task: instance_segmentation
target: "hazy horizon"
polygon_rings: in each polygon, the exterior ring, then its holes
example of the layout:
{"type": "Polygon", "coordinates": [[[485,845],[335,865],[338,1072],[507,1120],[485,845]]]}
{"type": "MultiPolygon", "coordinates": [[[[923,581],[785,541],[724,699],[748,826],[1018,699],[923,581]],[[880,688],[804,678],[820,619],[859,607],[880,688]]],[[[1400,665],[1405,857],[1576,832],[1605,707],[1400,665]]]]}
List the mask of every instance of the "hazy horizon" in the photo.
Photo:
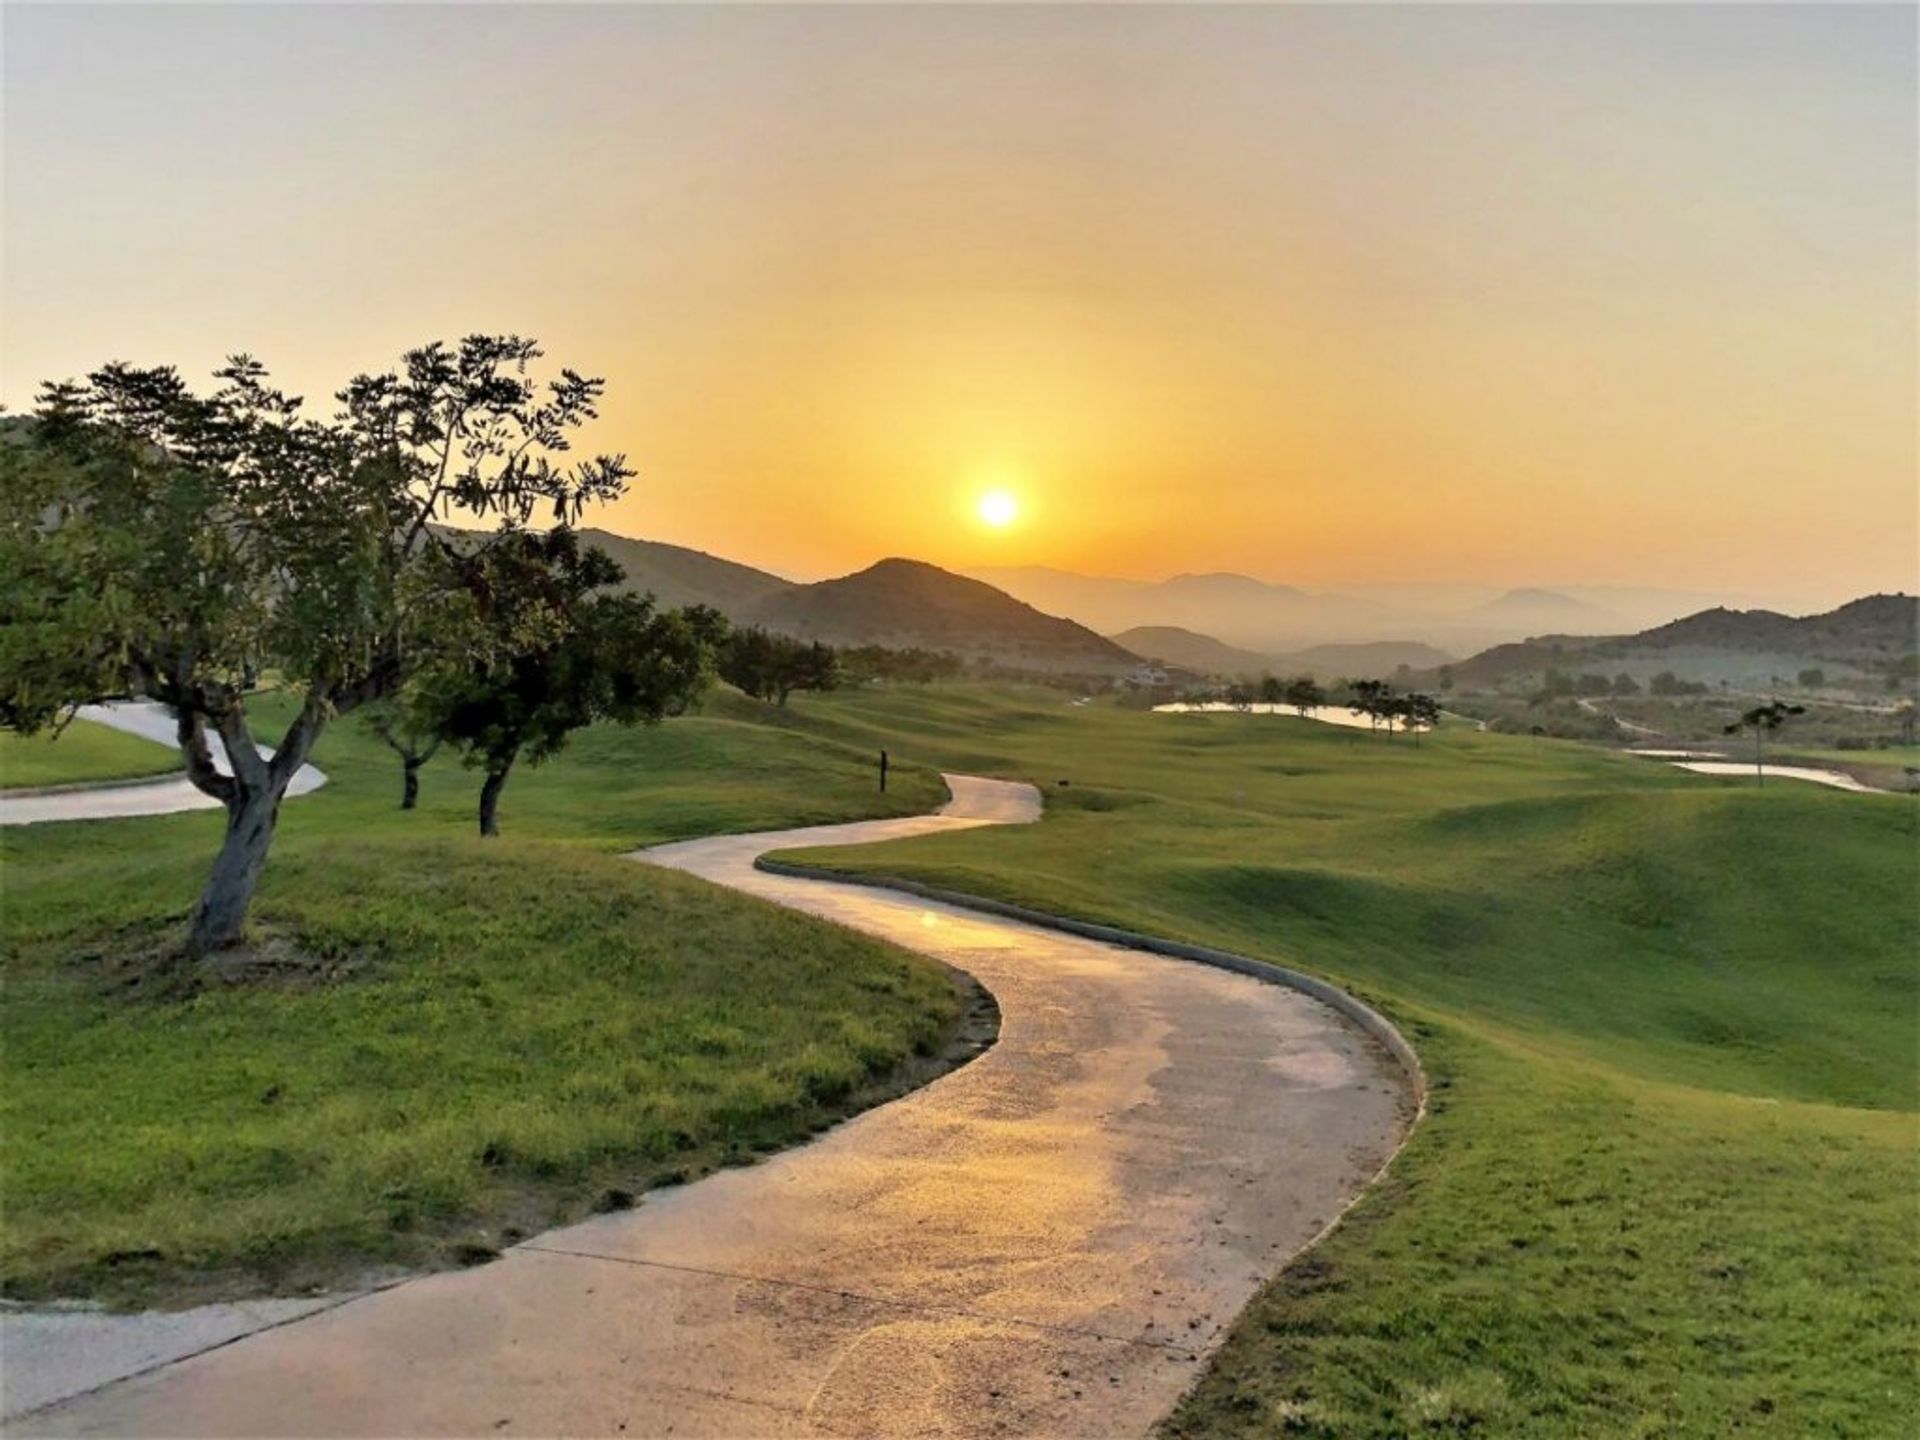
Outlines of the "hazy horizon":
{"type": "Polygon", "coordinates": [[[36,384],[112,360],[176,364],[194,381],[240,349],[313,398],[420,341],[496,329],[538,336],[555,362],[608,377],[607,404],[585,447],[628,452],[640,473],[631,495],[586,522],[812,580],[902,554],[961,571],[1027,564],[1132,579],[1227,571],[1324,592],[1398,586],[1669,589],[1816,610],[1865,593],[1916,588],[1916,16],[1909,6],[1087,8],[107,8],[13,5],[5,16],[5,203],[0,400],[23,408],[36,384]]]}

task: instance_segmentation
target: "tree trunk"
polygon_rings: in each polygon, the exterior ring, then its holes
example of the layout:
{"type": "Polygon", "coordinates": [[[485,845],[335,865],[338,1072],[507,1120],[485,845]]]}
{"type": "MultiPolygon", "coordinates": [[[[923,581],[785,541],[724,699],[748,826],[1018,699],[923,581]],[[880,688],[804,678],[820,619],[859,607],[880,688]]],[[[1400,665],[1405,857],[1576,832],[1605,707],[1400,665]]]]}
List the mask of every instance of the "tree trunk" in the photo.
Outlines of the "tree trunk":
{"type": "Polygon", "coordinates": [[[189,939],[190,953],[200,957],[242,941],[251,904],[274,834],[284,784],[240,793],[229,806],[226,838],[194,912],[189,939]]]}
{"type": "Polygon", "coordinates": [[[403,759],[403,798],[401,807],[404,811],[416,809],[419,793],[419,770],[423,762],[421,758],[408,756],[403,759]]]}
{"type": "Polygon", "coordinates": [[[480,834],[484,837],[498,837],[497,810],[499,798],[509,775],[513,761],[510,757],[503,766],[488,771],[480,794],[479,817],[480,834]]]}

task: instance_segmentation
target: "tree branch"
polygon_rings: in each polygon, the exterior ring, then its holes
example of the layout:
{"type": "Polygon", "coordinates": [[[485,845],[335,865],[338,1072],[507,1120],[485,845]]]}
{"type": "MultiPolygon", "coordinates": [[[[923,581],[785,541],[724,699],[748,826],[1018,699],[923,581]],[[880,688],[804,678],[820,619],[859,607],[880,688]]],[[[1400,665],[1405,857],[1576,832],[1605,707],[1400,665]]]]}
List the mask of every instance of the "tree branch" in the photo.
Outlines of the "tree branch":
{"type": "Polygon", "coordinates": [[[190,708],[176,708],[177,731],[180,748],[185,759],[189,780],[196,788],[225,805],[232,806],[239,797],[239,786],[231,776],[220,773],[212,758],[207,741],[204,717],[190,708]]]}

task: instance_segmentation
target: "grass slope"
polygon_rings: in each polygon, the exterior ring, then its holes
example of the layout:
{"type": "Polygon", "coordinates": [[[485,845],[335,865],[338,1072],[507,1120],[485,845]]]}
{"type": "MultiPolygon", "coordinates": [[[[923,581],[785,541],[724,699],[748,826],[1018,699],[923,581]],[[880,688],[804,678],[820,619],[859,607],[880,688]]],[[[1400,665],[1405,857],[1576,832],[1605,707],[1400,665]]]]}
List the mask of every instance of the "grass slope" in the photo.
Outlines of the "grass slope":
{"type": "Polygon", "coordinates": [[[939,1049],[961,1006],[946,975],[906,953],[618,856],[626,848],[697,834],[924,810],[944,793],[935,774],[902,766],[888,797],[876,795],[868,757],[829,740],[756,724],[753,703],[718,696],[708,714],[649,731],[592,731],[549,767],[515,776],[503,800],[501,841],[473,837],[476,777],[445,760],[427,768],[420,812],[398,812],[398,761],[350,724],[332,728],[315,757],[332,783],[287,805],[256,913],[264,925],[345,971],[329,983],[213,987],[191,995],[151,993],[125,955],[186,914],[219,836],[220,817],[206,814],[0,831],[5,979],[1,1267],[8,1296],[90,1295],[125,1302],[303,1288],[369,1266],[449,1264],[618,1196],[789,1143],[878,1095],[910,1057],[939,1049]]]}
{"type": "Polygon", "coordinates": [[[1285,718],[1134,715],[1037,693],[936,690],[829,704],[812,712],[835,736],[922,759],[1033,779],[1050,790],[1047,824],[805,856],[829,869],[896,875],[1250,953],[1326,974],[1393,1014],[1420,1048],[1435,1083],[1431,1115],[1382,1186],[1329,1238],[1250,1306],[1209,1374],[1165,1426],[1172,1436],[1909,1434],[1920,1417],[1912,1358],[1920,1331],[1920,1227],[1914,1206],[1920,981],[1913,955],[1917,810],[1910,800],[1708,780],[1576,745],[1448,728],[1417,747],[1285,718]]]}
{"type": "Polygon", "coordinates": [[[24,789],[141,778],[182,769],[176,750],[87,720],[75,719],[56,736],[44,733],[28,737],[12,730],[0,729],[0,789],[24,789]]]}

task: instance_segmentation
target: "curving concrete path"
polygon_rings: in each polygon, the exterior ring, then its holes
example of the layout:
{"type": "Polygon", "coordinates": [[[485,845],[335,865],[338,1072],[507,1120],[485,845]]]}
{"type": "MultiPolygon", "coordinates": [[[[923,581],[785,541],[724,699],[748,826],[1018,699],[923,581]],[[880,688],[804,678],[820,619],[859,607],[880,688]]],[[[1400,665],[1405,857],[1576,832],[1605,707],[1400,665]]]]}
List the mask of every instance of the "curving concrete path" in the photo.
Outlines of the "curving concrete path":
{"type": "MultiPolygon", "coordinates": [[[[0,825],[20,825],[66,821],[125,818],[221,808],[220,802],[196,788],[183,773],[121,783],[0,795],[0,825]]],[[[120,701],[82,707],[77,713],[81,717],[177,749],[176,721],[164,706],[152,701],[120,701]]],[[[309,793],[327,782],[324,774],[309,763],[296,772],[285,793],[290,796],[309,793]]],[[[223,743],[214,735],[211,749],[215,766],[224,775],[232,771],[223,743]]]]}
{"type": "Polygon", "coordinates": [[[422,1277],[24,1417],[15,1428],[33,1434],[250,1435],[1139,1435],[1171,1406],[1253,1291],[1341,1212],[1399,1145],[1412,1109],[1400,1070],[1373,1043],[1317,1000],[1263,981],[868,887],[761,873],[752,862],[769,849],[893,838],[1039,818],[1031,787],[953,776],[953,803],[932,816],[684,842],[635,855],[894,941],[974,973],[996,996],[1003,1016],[999,1044],[967,1066],[764,1163],[647,1195],[639,1207],[542,1235],[480,1269],[422,1277]]]}

